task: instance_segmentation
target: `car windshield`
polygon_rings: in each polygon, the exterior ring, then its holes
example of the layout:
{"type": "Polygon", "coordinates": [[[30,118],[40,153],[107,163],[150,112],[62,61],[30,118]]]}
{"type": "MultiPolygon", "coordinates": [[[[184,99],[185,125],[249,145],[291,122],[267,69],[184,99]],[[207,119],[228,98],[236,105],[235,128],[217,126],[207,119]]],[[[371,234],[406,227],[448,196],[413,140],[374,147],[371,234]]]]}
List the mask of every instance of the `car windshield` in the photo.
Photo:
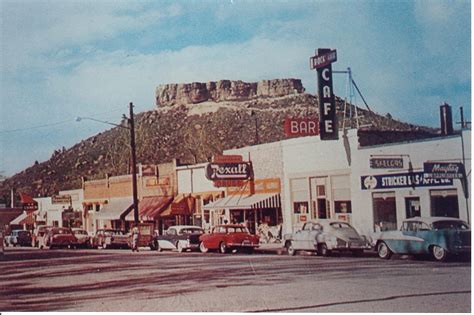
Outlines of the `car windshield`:
{"type": "Polygon", "coordinates": [[[248,232],[247,228],[243,227],[228,227],[227,230],[228,233],[248,233],[248,232]]]}
{"type": "Polygon", "coordinates": [[[433,222],[432,227],[433,225],[433,229],[438,230],[452,229],[459,230],[468,230],[469,228],[467,224],[461,221],[447,220],[443,221],[441,221],[433,222]]]}
{"type": "Polygon", "coordinates": [[[87,232],[83,230],[76,230],[72,232],[76,235],[87,235],[87,232]]]}
{"type": "Polygon", "coordinates": [[[205,232],[201,229],[197,228],[186,228],[181,230],[182,234],[202,234],[205,232]]]}
{"type": "Polygon", "coordinates": [[[353,229],[349,224],[342,222],[334,222],[336,223],[331,223],[330,226],[335,229],[344,229],[353,230],[353,229]]]}

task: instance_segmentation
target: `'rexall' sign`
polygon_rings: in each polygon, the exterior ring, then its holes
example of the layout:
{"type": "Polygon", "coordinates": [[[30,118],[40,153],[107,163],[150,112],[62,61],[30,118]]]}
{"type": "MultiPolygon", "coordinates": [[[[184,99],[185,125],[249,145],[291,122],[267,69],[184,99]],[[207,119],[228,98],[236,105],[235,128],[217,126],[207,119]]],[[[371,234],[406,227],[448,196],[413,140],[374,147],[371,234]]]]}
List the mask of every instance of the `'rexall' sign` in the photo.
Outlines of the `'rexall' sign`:
{"type": "Polygon", "coordinates": [[[327,49],[327,48],[322,49],[320,48],[315,56],[311,57],[310,62],[311,69],[316,69],[318,76],[319,116],[320,123],[319,121],[320,136],[321,140],[334,140],[338,139],[338,129],[336,117],[336,108],[335,99],[333,91],[332,74],[332,62],[337,61],[337,55],[336,50],[327,49]]]}

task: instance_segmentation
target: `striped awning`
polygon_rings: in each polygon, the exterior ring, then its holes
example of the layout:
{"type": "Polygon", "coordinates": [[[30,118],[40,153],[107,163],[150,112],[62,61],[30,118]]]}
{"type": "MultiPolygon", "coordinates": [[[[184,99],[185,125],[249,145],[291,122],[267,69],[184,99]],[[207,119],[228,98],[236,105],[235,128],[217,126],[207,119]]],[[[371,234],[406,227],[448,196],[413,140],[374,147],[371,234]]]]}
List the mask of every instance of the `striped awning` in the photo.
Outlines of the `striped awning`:
{"type": "MultiPolygon", "coordinates": [[[[153,197],[145,197],[139,201],[139,214],[140,220],[147,221],[151,221],[155,220],[159,213],[163,211],[170,204],[174,197],[166,196],[155,196],[153,197]]],[[[132,211],[126,215],[125,219],[128,221],[134,221],[134,216],[133,211],[132,211]]]]}
{"type": "Polygon", "coordinates": [[[255,209],[276,208],[281,207],[281,201],[280,194],[275,194],[265,193],[263,194],[256,194],[248,196],[236,195],[229,196],[216,200],[216,201],[206,205],[203,207],[205,210],[216,209],[255,209]]]}

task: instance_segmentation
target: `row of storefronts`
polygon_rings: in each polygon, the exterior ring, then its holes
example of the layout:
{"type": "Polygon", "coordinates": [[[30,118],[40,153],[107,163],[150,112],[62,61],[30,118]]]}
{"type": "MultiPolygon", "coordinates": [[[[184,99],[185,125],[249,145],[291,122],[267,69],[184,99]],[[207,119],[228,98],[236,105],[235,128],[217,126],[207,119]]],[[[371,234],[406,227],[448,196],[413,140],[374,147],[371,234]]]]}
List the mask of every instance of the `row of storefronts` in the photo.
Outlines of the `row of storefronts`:
{"type": "MultiPolygon", "coordinates": [[[[424,163],[428,161],[450,161],[463,164],[470,183],[470,131],[426,139],[420,138],[405,142],[360,146],[361,138],[355,129],[340,135],[339,140],[323,141],[317,136],[297,138],[225,151],[223,155],[239,156],[252,165],[253,179],[229,184],[218,184],[206,176],[207,163],[192,165],[181,165],[176,161],[155,166],[139,165],[138,174],[139,221],[153,223],[160,232],[174,224],[189,224],[201,226],[206,229],[221,223],[243,223],[254,233],[263,225],[271,229],[275,238],[293,230],[309,220],[331,218],[350,222],[363,234],[368,235],[376,231],[396,229],[404,218],[416,216],[453,216],[469,221],[469,185],[458,179],[429,178],[423,170],[424,163]]],[[[40,224],[59,226],[82,227],[92,234],[99,229],[108,228],[129,230],[134,220],[131,174],[95,180],[84,179],[80,189],[59,192],[57,196],[33,199],[38,204],[35,211],[26,211],[12,223],[33,227],[40,224]]]]}

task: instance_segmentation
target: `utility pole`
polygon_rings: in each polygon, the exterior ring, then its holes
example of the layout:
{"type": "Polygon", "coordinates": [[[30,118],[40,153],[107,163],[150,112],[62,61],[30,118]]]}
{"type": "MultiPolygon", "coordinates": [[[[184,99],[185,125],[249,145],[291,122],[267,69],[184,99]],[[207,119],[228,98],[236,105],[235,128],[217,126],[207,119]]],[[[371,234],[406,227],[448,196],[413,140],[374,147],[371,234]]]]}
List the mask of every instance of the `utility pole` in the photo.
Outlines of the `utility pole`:
{"type": "MultiPolygon", "coordinates": [[[[466,162],[464,145],[463,132],[467,127],[470,122],[466,122],[464,119],[463,107],[461,105],[460,110],[460,116],[461,120],[458,124],[462,125],[461,126],[461,133],[460,131],[461,138],[462,160],[464,168],[465,170],[465,166],[466,162]]],[[[467,215],[467,221],[469,225],[470,223],[470,217],[469,202],[469,198],[468,194],[469,186],[468,181],[467,174],[464,174],[464,178],[460,179],[463,181],[463,187],[465,199],[467,215]]]]}
{"type": "Polygon", "coordinates": [[[133,104],[131,101],[129,105],[130,107],[130,116],[129,120],[130,124],[130,131],[131,139],[130,146],[131,144],[132,167],[132,180],[133,196],[133,200],[134,220],[135,226],[137,225],[139,220],[138,205],[138,196],[137,183],[136,160],[136,153],[135,136],[134,123],[133,104]]]}

